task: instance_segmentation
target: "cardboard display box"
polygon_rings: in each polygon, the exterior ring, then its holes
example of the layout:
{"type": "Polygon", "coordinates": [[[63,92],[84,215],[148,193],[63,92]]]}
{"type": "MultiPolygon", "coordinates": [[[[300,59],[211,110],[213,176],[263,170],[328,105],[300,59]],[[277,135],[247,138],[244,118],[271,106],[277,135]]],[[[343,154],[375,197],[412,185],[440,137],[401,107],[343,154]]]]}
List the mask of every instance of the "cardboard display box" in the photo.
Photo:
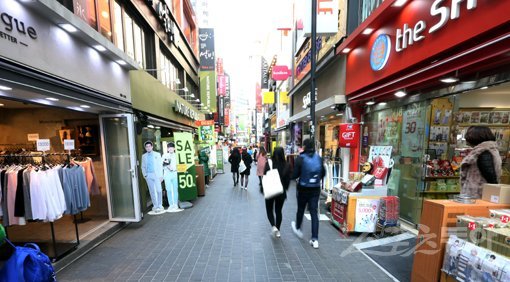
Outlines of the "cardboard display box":
{"type": "Polygon", "coordinates": [[[486,184],[483,186],[482,199],[483,200],[498,204],[510,204],[510,185],[500,184],[486,184]]]}

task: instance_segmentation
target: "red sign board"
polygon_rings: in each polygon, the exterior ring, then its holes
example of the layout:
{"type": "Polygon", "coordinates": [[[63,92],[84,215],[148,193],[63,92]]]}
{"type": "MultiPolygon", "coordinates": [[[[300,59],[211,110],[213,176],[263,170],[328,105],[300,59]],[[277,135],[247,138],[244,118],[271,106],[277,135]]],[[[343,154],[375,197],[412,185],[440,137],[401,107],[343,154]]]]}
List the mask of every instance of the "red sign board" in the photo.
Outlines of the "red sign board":
{"type": "Polygon", "coordinates": [[[287,80],[290,75],[291,75],[291,71],[289,70],[287,66],[274,66],[272,69],[272,79],[276,81],[282,81],[287,80]]]}
{"type": "Polygon", "coordinates": [[[224,73],[223,63],[223,59],[221,58],[217,58],[217,74],[219,75],[223,75],[224,73]]]}
{"type": "Polygon", "coordinates": [[[360,125],[358,124],[340,124],[339,137],[339,145],[340,147],[349,148],[357,148],[360,140],[360,125]]]}
{"type": "Polygon", "coordinates": [[[262,98],[261,87],[259,83],[257,81],[256,86],[256,90],[255,88],[256,94],[256,106],[257,112],[261,112],[262,108],[262,98]]]}
{"type": "Polygon", "coordinates": [[[196,122],[195,120],[195,125],[198,126],[209,126],[214,125],[214,120],[197,120],[196,122]]]}
{"type": "Polygon", "coordinates": [[[230,110],[229,108],[225,108],[224,111],[224,124],[227,128],[230,124],[230,110]]]}
{"type": "Polygon", "coordinates": [[[226,90],[226,77],[223,75],[219,75],[217,76],[218,84],[218,95],[221,96],[225,96],[226,90]]]}
{"type": "Polygon", "coordinates": [[[359,34],[344,46],[351,49],[347,56],[346,87],[346,95],[352,95],[393,76],[405,74],[405,71],[411,71],[415,65],[429,65],[437,56],[455,48],[463,50],[482,42],[471,39],[480,37],[487,38],[487,34],[495,38],[498,34],[492,35],[488,33],[493,31],[502,35],[501,31],[494,31],[510,22],[510,17],[506,11],[510,11],[510,1],[496,0],[467,0],[463,1],[449,0],[416,0],[409,2],[401,8],[392,7],[390,3],[381,5],[382,10],[373,21],[373,25],[381,25],[370,36],[359,34]]]}

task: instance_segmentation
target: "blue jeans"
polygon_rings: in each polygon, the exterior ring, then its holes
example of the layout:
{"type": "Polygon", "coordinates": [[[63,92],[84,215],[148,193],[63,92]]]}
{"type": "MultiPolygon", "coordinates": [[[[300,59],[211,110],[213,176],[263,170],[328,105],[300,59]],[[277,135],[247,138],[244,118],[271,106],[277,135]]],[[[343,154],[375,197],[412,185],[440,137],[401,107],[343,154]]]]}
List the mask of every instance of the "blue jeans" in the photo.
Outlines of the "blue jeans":
{"type": "MultiPolygon", "coordinates": [[[[311,217],[312,239],[314,240],[318,240],[319,225],[318,210],[318,206],[320,194],[320,187],[314,188],[309,188],[311,191],[302,192],[298,186],[297,193],[297,197],[298,207],[296,217],[296,228],[299,229],[301,228],[304,213],[307,205],[310,212],[311,217]]],[[[307,188],[300,188],[305,189],[307,188]]]]}
{"type": "Polygon", "coordinates": [[[156,175],[155,173],[148,173],[146,179],[152,202],[153,202],[153,209],[159,209],[163,208],[162,203],[162,188],[161,183],[159,179],[156,175]]]}
{"type": "Polygon", "coordinates": [[[178,185],[177,172],[175,172],[165,171],[164,176],[165,186],[169,203],[169,208],[174,208],[172,207],[178,208],[178,185]]]}

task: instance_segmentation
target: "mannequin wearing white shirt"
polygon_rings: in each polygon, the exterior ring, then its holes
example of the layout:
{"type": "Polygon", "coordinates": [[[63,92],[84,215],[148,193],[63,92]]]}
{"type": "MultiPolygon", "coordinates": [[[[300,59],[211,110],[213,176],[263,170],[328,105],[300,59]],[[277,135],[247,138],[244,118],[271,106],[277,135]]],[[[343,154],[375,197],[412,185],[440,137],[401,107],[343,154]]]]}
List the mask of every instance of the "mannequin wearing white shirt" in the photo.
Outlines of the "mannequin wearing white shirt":
{"type": "Polygon", "coordinates": [[[178,201],[178,190],[177,167],[177,162],[175,150],[175,146],[173,142],[169,142],[167,145],[167,152],[163,156],[163,175],[169,203],[169,207],[166,212],[179,212],[183,210],[179,208],[178,201]]]}
{"type": "Polygon", "coordinates": [[[151,212],[148,213],[151,215],[160,214],[165,212],[162,205],[162,187],[161,183],[163,180],[163,172],[161,155],[157,152],[153,152],[153,143],[150,141],[143,143],[146,150],[142,157],[142,173],[147,183],[152,201],[153,205],[153,208],[151,212]]]}

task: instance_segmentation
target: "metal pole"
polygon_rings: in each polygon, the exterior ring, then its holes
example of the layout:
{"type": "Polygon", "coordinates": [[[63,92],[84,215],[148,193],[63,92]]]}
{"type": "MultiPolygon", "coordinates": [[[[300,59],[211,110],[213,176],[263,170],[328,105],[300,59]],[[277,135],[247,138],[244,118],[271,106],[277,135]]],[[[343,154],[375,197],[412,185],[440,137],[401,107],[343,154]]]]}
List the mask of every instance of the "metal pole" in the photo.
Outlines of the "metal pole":
{"type": "Polygon", "coordinates": [[[316,88],[315,74],[316,68],[316,52],[317,54],[316,45],[316,32],[317,10],[317,0],[311,0],[312,4],[311,29],[311,62],[310,79],[311,83],[310,92],[310,111],[311,123],[310,130],[311,140],[315,149],[315,127],[316,121],[315,114],[315,110],[316,98],[315,100],[316,88]]]}

